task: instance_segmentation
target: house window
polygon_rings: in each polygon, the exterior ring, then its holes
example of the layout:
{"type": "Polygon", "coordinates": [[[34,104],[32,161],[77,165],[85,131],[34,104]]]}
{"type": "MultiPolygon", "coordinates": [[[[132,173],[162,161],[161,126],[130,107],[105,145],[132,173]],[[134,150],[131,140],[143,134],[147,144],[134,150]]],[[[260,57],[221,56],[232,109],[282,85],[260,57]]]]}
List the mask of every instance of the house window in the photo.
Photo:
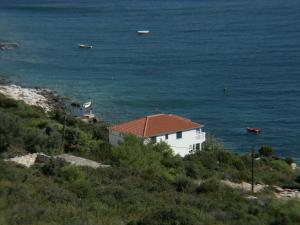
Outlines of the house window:
{"type": "Polygon", "coordinates": [[[180,131],[181,132],[176,132],[176,139],[181,139],[182,137],[182,132],[180,131]]]}
{"type": "Polygon", "coordinates": [[[152,136],[154,137],[151,137],[151,142],[156,143],[157,136],[156,138],[156,136],[152,136]]]}
{"type": "Polygon", "coordinates": [[[200,128],[196,128],[196,133],[200,133],[200,128]]]}
{"type": "Polygon", "coordinates": [[[168,140],[168,134],[166,134],[165,137],[166,140],[168,140]]]}
{"type": "Polygon", "coordinates": [[[199,152],[200,148],[200,143],[195,143],[197,144],[193,144],[193,150],[195,151],[196,150],[197,151],[198,150],[199,152]]]}

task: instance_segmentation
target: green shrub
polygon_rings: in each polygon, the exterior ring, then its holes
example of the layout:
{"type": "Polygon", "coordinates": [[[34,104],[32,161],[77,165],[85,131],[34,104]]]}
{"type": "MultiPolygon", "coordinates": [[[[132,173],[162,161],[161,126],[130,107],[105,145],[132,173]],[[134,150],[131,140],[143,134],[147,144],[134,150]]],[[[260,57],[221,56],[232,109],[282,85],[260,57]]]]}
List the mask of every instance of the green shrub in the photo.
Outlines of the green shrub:
{"type": "Polygon", "coordinates": [[[295,162],[293,158],[287,157],[286,159],[285,157],[285,162],[289,165],[290,165],[295,162]]]}
{"type": "Polygon", "coordinates": [[[297,182],[299,185],[300,183],[300,174],[298,175],[296,175],[294,179],[296,183],[297,182]]]}
{"type": "Polygon", "coordinates": [[[107,126],[102,124],[88,124],[88,127],[89,133],[90,131],[93,137],[94,138],[98,140],[103,140],[108,141],[109,137],[108,139],[108,132],[109,134],[107,126]]]}
{"type": "Polygon", "coordinates": [[[18,107],[18,105],[17,101],[14,100],[9,98],[4,97],[1,93],[0,95],[0,108],[14,108],[18,107]]]}
{"type": "Polygon", "coordinates": [[[75,128],[76,129],[67,127],[65,131],[65,135],[64,142],[65,140],[64,148],[65,152],[74,152],[78,151],[79,147],[80,130],[75,128]]]}
{"type": "Polygon", "coordinates": [[[289,201],[281,203],[280,203],[274,207],[277,207],[275,208],[274,217],[272,222],[271,225],[291,225],[300,224],[300,213],[299,215],[300,210],[300,206],[299,202],[295,201],[289,201]]]}
{"type": "Polygon", "coordinates": [[[159,144],[154,144],[154,145],[150,143],[146,145],[144,144],[142,139],[136,137],[130,136],[125,138],[125,141],[121,144],[112,148],[112,158],[116,165],[121,166],[132,168],[138,174],[142,174],[146,178],[153,180],[157,180],[160,176],[161,177],[172,180],[177,170],[177,168],[170,167],[168,168],[162,164],[164,157],[169,157],[169,153],[170,149],[167,145],[159,144]]]}
{"type": "Polygon", "coordinates": [[[13,116],[10,115],[6,113],[0,112],[0,153],[8,150],[8,147],[19,142],[21,131],[22,133],[22,126],[20,121],[17,117],[13,116]]]}
{"type": "Polygon", "coordinates": [[[191,188],[192,184],[193,184],[192,180],[191,180],[188,178],[183,176],[181,177],[177,177],[174,183],[174,185],[176,189],[176,191],[180,192],[184,192],[191,188]]]}
{"type": "Polygon", "coordinates": [[[262,156],[268,157],[275,156],[275,152],[273,148],[271,146],[267,145],[263,145],[259,150],[259,154],[262,156]]]}
{"type": "Polygon", "coordinates": [[[33,119],[46,117],[45,116],[44,110],[40,107],[36,106],[30,106],[26,104],[23,102],[18,102],[18,108],[16,110],[12,111],[12,113],[24,119],[33,119]]]}
{"type": "Polygon", "coordinates": [[[213,179],[209,179],[205,181],[201,184],[200,185],[196,190],[196,191],[198,194],[201,193],[218,192],[220,189],[220,181],[216,179],[212,178],[213,179]]]}
{"type": "Polygon", "coordinates": [[[202,165],[203,164],[198,164],[192,161],[184,161],[184,167],[186,175],[187,176],[192,178],[195,179],[199,178],[201,176],[202,172],[203,171],[205,170],[202,165]]]}
{"type": "MultiPolygon", "coordinates": [[[[270,190],[257,194],[258,200],[247,200],[245,193],[220,185],[220,179],[227,178],[234,182],[249,181],[251,168],[251,157],[247,155],[238,155],[227,152],[218,140],[208,139],[204,151],[196,152],[185,157],[175,156],[169,146],[165,143],[151,144],[144,144],[143,139],[128,137],[121,145],[110,147],[108,140],[108,132],[106,126],[85,124],[73,118],[66,117],[66,130],[65,150],[73,154],[96,160],[104,160],[113,166],[95,169],[70,165],[58,160],[52,160],[26,169],[0,159],[0,224],[18,225],[22,224],[43,225],[50,224],[57,225],[90,224],[109,225],[124,224],[199,225],[232,225],[247,224],[252,225],[299,224],[299,202],[289,201],[278,201],[270,190]]],[[[18,154],[24,154],[28,151],[42,151],[48,154],[59,154],[62,146],[62,136],[64,120],[64,112],[47,115],[38,108],[29,106],[17,101],[17,107],[0,108],[0,133],[1,157],[7,157],[18,154]]],[[[296,188],[300,186],[300,172],[291,170],[288,161],[272,156],[255,160],[255,181],[267,184],[296,188]]]]}
{"type": "Polygon", "coordinates": [[[213,136],[214,135],[208,134],[206,137],[205,143],[204,141],[202,148],[202,151],[221,151],[225,149],[224,144],[218,139],[213,136]]]}
{"type": "MultiPolygon", "coordinates": [[[[160,208],[155,210],[151,213],[140,220],[136,223],[132,223],[130,224],[143,225],[195,225],[199,225],[204,224],[202,225],[206,224],[200,221],[203,220],[202,215],[198,214],[192,210],[188,208],[170,207],[166,207],[168,208],[160,208]]],[[[210,225],[207,222],[206,225],[210,225]]]]}
{"type": "Polygon", "coordinates": [[[80,167],[73,165],[69,165],[62,168],[61,169],[61,176],[67,181],[72,183],[84,180],[86,179],[84,174],[80,167]]]}
{"type": "Polygon", "coordinates": [[[80,167],[72,165],[69,165],[62,168],[61,167],[61,171],[60,175],[65,179],[63,180],[67,181],[66,187],[78,196],[83,198],[87,197],[88,191],[88,182],[87,178],[85,174],[80,167]]]}
{"type": "Polygon", "coordinates": [[[48,163],[44,164],[41,168],[42,173],[46,176],[59,176],[60,174],[61,168],[65,166],[65,162],[60,160],[52,159],[50,159],[48,163]]]}

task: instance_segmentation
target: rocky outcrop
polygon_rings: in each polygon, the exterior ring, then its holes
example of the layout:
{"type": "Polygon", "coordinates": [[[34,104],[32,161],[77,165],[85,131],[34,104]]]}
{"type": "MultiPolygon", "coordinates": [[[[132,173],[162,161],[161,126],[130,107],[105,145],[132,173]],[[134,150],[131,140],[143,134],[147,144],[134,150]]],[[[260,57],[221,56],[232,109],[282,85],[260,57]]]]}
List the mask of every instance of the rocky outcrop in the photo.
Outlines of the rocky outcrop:
{"type": "MultiPolygon", "coordinates": [[[[250,192],[252,189],[251,184],[246,182],[239,183],[235,183],[228,180],[221,180],[221,183],[227,186],[235,189],[239,189],[241,190],[250,192]]],[[[257,185],[254,185],[254,191],[255,193],[259,192],[268,187],[268,185],[259,184],[255,184],[257,185]]]]}
{"type": "Polygon", "coordinates": [[[105,168],[110,166],[108,165],[104,165],[100,163],[87,159],[67,154],[62,154],[54,157],[63,160],[68,163],[79,166],[85,166],[95,168],[100,168],[98,167],[105,168]]]}
{"type": "Polygon", "coordinates": [[[295,199],[300,200],[300,194],[299,190],[295,189],[282,188],[277,186],[272,186],[273,190],[274,188],[274,193],[277,198],[280,199],[286,200],[291,199],[295,199]]]}
{"type": "Polygon", "coordinates": [[[0,85],[0,93],[4,95],[9,98],[12,98],[16,100],[21,100],[25,102],[25,103],[29,105],[38,106],[44,109],[45,112],[50,112],[53,108],[53,106],[50,101],[48,96],[49,96],[51,91],[49,90],[37,88],[24,88],[20,86],[14,85],[0,85]]]}
{"type": "Polygon", "coordinates": [[[42,153],[32,153],[34,154],[29,154],[8,159],[4,160],[6,161],[10,161],[22,166],[28,168],[32,166],[36,163],[47,163],[52,158],[59,160],[78,166],[85,166],[93,168],[105,168],[110,167],[109,165],[105,165],[98,162],[83,158],[74,156],[69,154],[64,154],[51,157],[42,153]]]}
{"type": "Polygon", "coordinates": [[[86,123],[95,123],[93,124],[98,123],[100,122],[100,119],[93,114],[85,114],[82,116],[77,118],[86,123]]]}
{"type": "Polygon", "coordinates": [[[18,156],[13,158],[7,159],[4,161],[9,161],[14,162],[20,165],[28,168],[34,165],[37,161],[41,162],[41,159],[47,157],[48,159],[48,156],[42,153],[32,153],[34,154],[29,154],[22,156],[18,156]]]}
{"type": "Polygon", "coordinates": [[[297,164],[295,163],[291,163],[290,165],[292,170],[295,171],[297,168],[297,164]]]}
{"type": "MultiPolygon", "coordinates": [[[[271,188],[274,192],[275,197],[279,199],[285,200],[292,199],[300,200],[300,194],[299,190],[295,189],[291,189],[283,188],[274,185],[272,186],[260,184],[256,184],[255,186],[254,184],[254,192],[256,193],[262,191],[266,188],[271,188]]],[[[221,183],[231,188],[236,189],[242,190],[248,192],[252,191],[251,190],[251,184],[246,182],[239,183],[235,183],[228,180],[221,180],[221,183]]],[[[252,197],[247,197],[247,199],[257,199],[257,197],[256,197],[250,196],[252,197]]]]}

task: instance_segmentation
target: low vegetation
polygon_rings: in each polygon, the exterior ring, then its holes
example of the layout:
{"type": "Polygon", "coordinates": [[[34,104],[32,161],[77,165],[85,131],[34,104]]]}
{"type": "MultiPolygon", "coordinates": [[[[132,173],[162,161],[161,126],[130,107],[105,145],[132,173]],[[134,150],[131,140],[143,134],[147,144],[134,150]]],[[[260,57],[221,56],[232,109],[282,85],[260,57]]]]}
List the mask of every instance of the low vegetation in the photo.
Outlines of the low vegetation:
{"type": "MultiPolygon", "coordinates": [[[[257,200],[245,198],[251,194],[223,186],[219,180],[226,179],[235,182],[250,181],[251,161],[250,155],[239,155],[225,151],[223,145],[214,138],[208,138],[203,151],[194,153],[185,157],[174,156],[168,145],[161,143],[144,145],[140,139],[129,136],[123,144],[113,147],[108,144],[108,132],[105,124],[93,125],[83,123],[70,117],[66,117],[66,127],[64,131],[65,115],[61,112],[56,112],[46,115],[40,108],[31,106],[0,96],[0,224],[19,225],[95,225],[202,225],[238,225],[242,224],[255,225],[291,225],[300,224],[300,202],[293,200],[284,201],[276,199],[270,189],[256,194],[257,200]],[[31,152],[43,152],[49,155],[55,155],[65,152],[102,162],[112,164],[110,168],[94,169],[69,165],[59,161],[52,160],[45,164],[38,164],[28,169],[23,168],[2,159],[31,152]],[[62,137],[65,132],[64,142],[62,137]]],[[[291,159],[279,159],[271,148],[265,145],[259,153],[260,160],[255,160],[255,182],[300,189],[300,176],[290,168],[291,159]]]]}

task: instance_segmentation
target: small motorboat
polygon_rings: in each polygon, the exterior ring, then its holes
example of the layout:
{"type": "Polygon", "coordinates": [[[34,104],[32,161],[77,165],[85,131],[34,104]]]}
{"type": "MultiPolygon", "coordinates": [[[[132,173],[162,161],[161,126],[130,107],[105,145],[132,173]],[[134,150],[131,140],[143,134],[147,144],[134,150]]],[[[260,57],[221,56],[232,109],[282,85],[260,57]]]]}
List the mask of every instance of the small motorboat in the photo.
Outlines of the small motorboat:
{"type": "Polygon", "coordinates": [[[84,102],[83,107],[86,109],[90,107],[91,107],[92,102],[90,101],[85,103],[84,102]]]}
{"type": "Polygon", "coordinates": [[[259,128],[253,128],[247,127],[246,130],[251,133],[256,133],[257,134],[261,132],[261,129],[259,128]]]}
{"type": "Polygon", "coordinates": [[[148,30],[141,30],[137,31],[137,34],[140,35],[145,35],[150,33],[150,31],[148,30]]]}
{"type": "Polygon", "coordinates": [[[90,49],[94,46],[90,45],[80,44],[77,46],[80,48],[86,48],[90,49]]]}

